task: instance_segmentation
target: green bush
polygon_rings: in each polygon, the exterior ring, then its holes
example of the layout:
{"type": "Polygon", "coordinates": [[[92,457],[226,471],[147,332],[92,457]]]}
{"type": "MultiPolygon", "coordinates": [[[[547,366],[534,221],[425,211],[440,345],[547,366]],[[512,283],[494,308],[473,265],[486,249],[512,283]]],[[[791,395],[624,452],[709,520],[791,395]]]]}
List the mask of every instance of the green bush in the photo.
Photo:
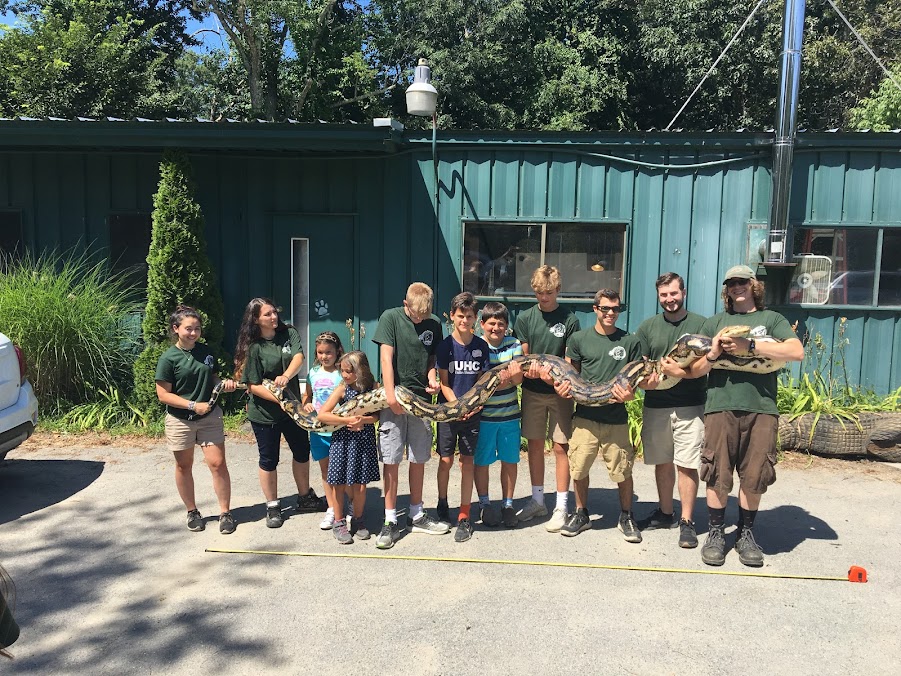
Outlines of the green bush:
{"type": "Polygon", "coordinates": [[[203,318],[203,339],[222,365],[226,361],[222,343],[224,332],[224,308],[218,284],[206,251],[203,215],[194,197],[195,191],[190,164],[185,154],[175,150],[166,150],[160,166],[160,182],[154,198],[151,241],[148,257],[147,303],[142,328],[146,348],[134,364],[134,403],[140,410],[150,413],[162,411],[156,396],[154,377],[157,360],[170,343],[168,320],[171,313],[180,303],[196,308],[203,318]]]}
{"type": "Polygon", "coordinates": [[[97,400],[99,391],[128,381],[130,362],[136,348],[128,330],[129,318],[139,310],[136,291],[122,275],[111,274],[106,264],[92,262],[87,253],[63,255],[55,252],[35,258],[29,254],[17,261],[7,261],[0,269],[0,328],[25,352],[29,376],[44,410],[51,413],[67,406],[97,400]]]}

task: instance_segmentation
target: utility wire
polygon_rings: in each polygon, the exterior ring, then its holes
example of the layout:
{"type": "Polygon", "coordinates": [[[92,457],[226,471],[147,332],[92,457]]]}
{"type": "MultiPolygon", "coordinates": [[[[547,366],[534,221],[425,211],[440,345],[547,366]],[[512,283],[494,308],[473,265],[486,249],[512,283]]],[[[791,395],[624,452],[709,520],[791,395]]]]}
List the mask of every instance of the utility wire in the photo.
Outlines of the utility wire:
{"type": "Polygon", "coordinates": [[[828,0],[829,3],[857,39],[899,91],[901,91],[901,85],[898,81],[877,56],[863,38],[853,26],[838,7],[833,0],[828,0]]]}
{"type": "Polygon", "coordinates": [[[669,131],[672,126],[687,106],[706,80],[708,78],[739,36],[750,22],[757,10],[769,0],[760,0],[757,4],[712,65],[671,121],[666,127],[664,131],[669,131]]]}

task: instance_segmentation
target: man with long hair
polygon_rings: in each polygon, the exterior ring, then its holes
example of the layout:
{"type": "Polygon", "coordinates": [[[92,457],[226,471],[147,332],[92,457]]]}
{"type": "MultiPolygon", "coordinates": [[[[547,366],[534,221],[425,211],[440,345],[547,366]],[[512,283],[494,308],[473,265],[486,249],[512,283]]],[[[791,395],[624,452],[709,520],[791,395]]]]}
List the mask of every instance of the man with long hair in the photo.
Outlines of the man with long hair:
{"type": "Polygon", "coordinates": [[[784,361],[802,361],[805,350],[785,317],[763,306],[764,287],[750,267],[738,264],[728,270],[723,279],[722,296],[725,310],[707,320],[699,333],[712,337],[710,353],[690,366],[690,373],[694,378],[709,374],[705,413],[705,440],[701,458],[700,477],[707,485],[706,494],[709,513],[709,532],[702,550],[702,560],[709,565],[718,566],[724,564],[726,551],[724,532],[725,510],[736,469],[740,480],[738,529],[734,547],[742,564],[754,567],[763,566],[764,557],[752,531],[762,495],[776,481],[777,374],[713,369],[713,363],[723,354],[759,356],[784,361]],[[731,337],[722,335],[723,328],[747,324],[751,328],[748,337],[731,337]]]}

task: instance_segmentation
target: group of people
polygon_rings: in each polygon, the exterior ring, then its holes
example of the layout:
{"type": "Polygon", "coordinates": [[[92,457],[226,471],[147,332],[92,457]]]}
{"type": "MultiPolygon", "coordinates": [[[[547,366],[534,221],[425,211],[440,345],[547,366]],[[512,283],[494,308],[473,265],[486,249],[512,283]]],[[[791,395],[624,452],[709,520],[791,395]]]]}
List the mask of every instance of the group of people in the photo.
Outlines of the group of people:
{"type": "MultiPolygon", "coordinates": [[[[558,269],[545,265],[535,271],[530,282],[538,303],[518,316],[511,332],[509,310],[500,302],[486,302],[479,313],[473,294],[465,292],[453,297],[449,317],[454,329],[446,338],[433,311],[433,290],[419,281],[409,286],[402,306],[383,312],[375,335],[387,407],[375,414],[342,419],[333,412],[338,405],[378,386],[364,352],[344,352],[338,335],[326,331],[315,339],[315,362],[300,393],[297,376],[305,359],[297,331],[281,322],[274,302],[257,297],[246,307],[235,354],[235,377],[249,389],[248,415],[258,444],[260,484],[267,502],[267,527],[283,525],[275,472],[282,435],[292,451],[299,512],[325,512],[320,526],[343,544],[371,537],[363,518],[367,483],[384,480],[384,517],[375,546],[390,549],[405,531],[444,535],[452,529],[448,491],[454,458],[459,457],[461,492],[453,539],[462,543],[473,537],[473,522],[510,528],[548,514],[544,493],[546,440],[552,440],[556,496],[545,529],[571,538],[591,528],[588,506],[590,468],[600,454],[617,489],[621,509],[617,525],[627,542],[642,542],[642,530],[679,528],[678,546],[691,549],[699,545],[692,514],[700,480],[705,480],[710,525],[701,558],[708,565],[722,565],[726,557],[725,508],[736,470],[739,477],[739,514],[735,548],[743,565],[763,566],[763,555],[752,530],[762,494],[775,480],[777,375],[710,369],[723,353],[751,354],[782,361],[802,360],[804,349],[785,317],[763,307],[763,285],[747,265],[729,269],[722,285],[723,312],[708,319],[687,311],[684,280],[674,272],[661,275],[655,283],[662,312],[644,321],[633,335],[616,326],[623,306],[618,291],[602,288],[593,299],[594,324],[582,330],[574,313],[557,303],[562,281],[558,269]],[[638,521],[632,513],[634,448],[630,440],[625,403],[636,396],[631,386],[613,385],[613,404],[597,407],[573,403],[568,380],[555,381],[550,368],[532,365],[524,372],[514,356],[541,353],[565,358],[587,382],[608,383],[626,363],[644,357],[660,361],[660,373],[680,380],[673,388],[657,390],[661,376],[655,372],[637,385],[645,390],[642,435],[645,464],[654,465],[659,503],[652,513],[638,521]],[[451,403],[470,390],[484,372],[502,364],[499,386],[483,406],[461,420],[437,424],[437,516],[430,515],[423,502],[424,477],[433,442],[431,422],[407,413],[395,397],[395,386],[404,386],[420,397],[451,403]],[[265,378],[290,389],[326,424],[344,424],[332,434],[308,433],[296,425],[261,381],[265,378]],[[710,336],[712,345],[706,357],[684,367],[666,356],[677,339],[688,332],[710,336]],[[522,438],[527,438],[531,497],[518,512],[512,507],[522,438]],[[399,525],[397,505],[399,466],[407,454],[410,502],[404,525],[399,525]],[[496,511],[490,499],[488,467],[500,460],[501,508],[496,511]],[[319,498],[309,485],[309,456],[320,463],[325,495],[319,498]],[[751,325],[748,338],[720,335],[725,326],[751,325]],[[682,511],[675,517],[673,492],[677,484],[682,511]],[[570,483],[574,486],[575,509],[569,509],[570,483]],[[477,518],[472,511],[473,487],[477,498],[477,518]]],[[[205,522],[196,507],[191,469],[195,444],[202,447],[220,505],[219,529],[224,533],[234,532],[221,410],[207,410],[210,393],[218,381],[211,352],[198,341],[201,330],[199,313],[180,306],[169,320],[175,344],[160,359],[156,375],[158,398],[167,406],[166,440],[176,459],[176,484],[187,509],[188,529],[202,531],[205,522]]],[[[224,391],[234,391],[237,382],[225,380],[224,391]]]]}

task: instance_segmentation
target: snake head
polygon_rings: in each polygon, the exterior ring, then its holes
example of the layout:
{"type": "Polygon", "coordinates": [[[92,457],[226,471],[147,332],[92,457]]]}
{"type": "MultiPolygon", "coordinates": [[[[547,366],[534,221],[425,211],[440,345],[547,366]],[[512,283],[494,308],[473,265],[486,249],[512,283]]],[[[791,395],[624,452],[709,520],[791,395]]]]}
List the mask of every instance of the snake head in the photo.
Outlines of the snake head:
{"type": "Polygon", "coordinates": [[[751,327],[746,325],[736,325],[732,326],[728,326],[722,329],[717,335],[722,338],[725,337],[731,338],[740,337],[747,337],[751,331],[751,327]]]}

